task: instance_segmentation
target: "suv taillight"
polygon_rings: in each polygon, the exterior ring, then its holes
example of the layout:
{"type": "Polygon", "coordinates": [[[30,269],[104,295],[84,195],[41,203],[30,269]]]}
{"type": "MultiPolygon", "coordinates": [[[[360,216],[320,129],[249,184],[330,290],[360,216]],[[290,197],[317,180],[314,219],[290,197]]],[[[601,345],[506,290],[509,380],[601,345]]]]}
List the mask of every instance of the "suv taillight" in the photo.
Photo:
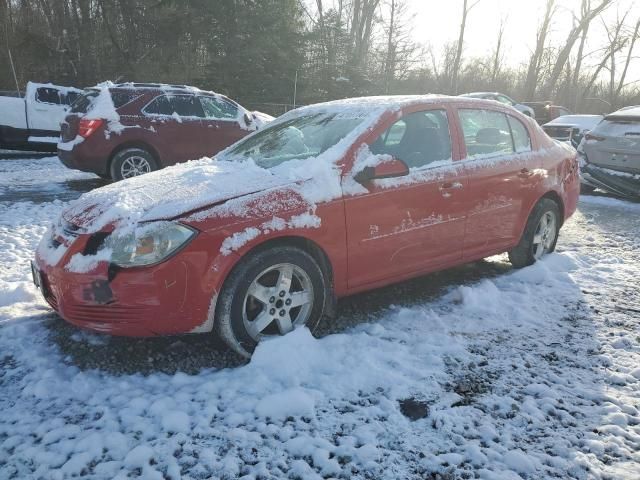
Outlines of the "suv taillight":
{"type": "Polygon", "coordinates": [[[103,123],[103,119],[96,119],[92,120],[86,119],[80,119],[78,129],[78,133],[81,137],[86,138],[93,134],[103,123]]]}
{"type": "Polygon", "coordinates": [[[589,132],[585,134],[585,140],[590,141],[588,140],[595,141],[604,141],[605,139],[606,138],[589,132]]]}

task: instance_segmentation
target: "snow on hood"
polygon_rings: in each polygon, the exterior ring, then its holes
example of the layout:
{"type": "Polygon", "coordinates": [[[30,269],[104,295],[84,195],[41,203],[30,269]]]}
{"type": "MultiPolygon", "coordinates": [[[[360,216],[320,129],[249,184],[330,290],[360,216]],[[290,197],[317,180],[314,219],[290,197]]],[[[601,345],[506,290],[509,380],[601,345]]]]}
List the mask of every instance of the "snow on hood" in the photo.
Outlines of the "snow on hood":
{"type": "Polygon", "coordinates": [[[200,159],[116,183],[94,190],[83,195],[62,213],[64,220],[80,226],[90,232],[96,232],[111,224],[120,229],[140,222],[172,218],[191,211],[251,193],[293,182],[290,178],[274,175],[268,170],[261,168],[250,162],[217,162],[212,159],[200,159]]]}

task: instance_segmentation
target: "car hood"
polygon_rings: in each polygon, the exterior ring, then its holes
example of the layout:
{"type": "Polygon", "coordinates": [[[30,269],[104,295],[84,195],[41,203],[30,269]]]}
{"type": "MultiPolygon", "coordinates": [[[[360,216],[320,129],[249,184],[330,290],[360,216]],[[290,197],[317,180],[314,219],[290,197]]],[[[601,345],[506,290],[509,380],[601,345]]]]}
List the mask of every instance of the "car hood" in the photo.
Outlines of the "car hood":
{"type": "Polygon", "coordinates": [[[63,220],[76,226],[88,233],[96,232],[106,228],[123,228],[135,225],[140,222],[175,218],[194,211],[225,202],[231,199],[305,180],[301,178],[293,178],[274,174],[270,171],[257,166],[252,162],[216,162],[212,158],[189,162],[148,174],[119,182],[89,192],[70,204],[62,213],[63,220]]]}

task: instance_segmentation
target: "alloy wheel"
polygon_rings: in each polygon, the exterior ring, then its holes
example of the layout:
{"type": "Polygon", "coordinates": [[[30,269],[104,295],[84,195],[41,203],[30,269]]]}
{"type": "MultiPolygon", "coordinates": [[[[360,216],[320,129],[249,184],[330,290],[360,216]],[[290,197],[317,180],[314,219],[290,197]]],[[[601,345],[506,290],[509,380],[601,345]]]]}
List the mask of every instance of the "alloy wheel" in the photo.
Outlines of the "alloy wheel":
{"type": "Polygon", "coordinates": [[[547,211],[542,216],[539,221],[538,225],[534,234],[532,245],[534,258],[538,260],[551,250],[555,240],[557,232],[556,225],[556,217],[553,211],[547,211]]]}
{"type": "Polygon", "coordinates": [[[151,172],[151,166],[148,160],[141,156],[130,156],[123,161],[120,168],[121,178],[129,178],[145,174],[151,172]]]}
{"type": "Polygon", "coordinates": [[[312,311],[314,297],[313,286],[309,275],[301,268],[296,265],[287,263],[272,266],[260,273],[249,286],[243,302],[243,323],[249,335],[256,341],[267,335],[283,335],[291,331],[297,326],[304,325],[309,318],[312,311]]]}

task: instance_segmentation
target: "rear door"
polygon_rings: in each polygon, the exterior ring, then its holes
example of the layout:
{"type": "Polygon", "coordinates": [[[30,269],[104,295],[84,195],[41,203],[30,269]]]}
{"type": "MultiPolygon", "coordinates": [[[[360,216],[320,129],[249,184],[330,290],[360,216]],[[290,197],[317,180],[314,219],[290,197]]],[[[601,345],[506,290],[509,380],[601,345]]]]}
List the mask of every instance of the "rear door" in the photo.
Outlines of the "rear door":
{"type": "Polygon", "coordinates": [[[599,124],[587,137],[583,147],[589,162],[601,167],[614,169],[631,173],[640,173],[640,117],[608,117],[599,124]]]}
{"type": "MultiPolygon", "coordinates": [[[[389,155],[404,161],[410,168],[409,176],[391,179],[373,180],[357,194],[345,195],[345,206],[348,241],[348,282],[351,289],[373,284],[456,263],[462,258],[465,209],[464,199],[466,178],[454,160],[458,155],[457,148],[453,148],[451,139],[456,137],[451,127],[451,111],[442,107],[415,111],[409,111],[398,120],[392,122],[368,147],[372,155],[389,155]]],[[[353,181],[351,172],[344,181],[353,181]]]]}
{"type": "Polygon", "coordinates": [[[217,153],[246,135],[249,131],[242,128],[239,121],[239,111],[237,106],[226,100],[220,97],[209,95],[198,97],[204,112],[204,118],[202,122],[202,132],[201,155],[211,156],[217,153]]]}
{"type": "Polygon", "coordinates": [[[158,96],[143,108],[142,112],[150,121],[150,126],[157,134],[154,138],[157,143],[156,148],[160,151],[164,166],[202,157],[201,131],[204,114],[201,104],[194,94],[184,94],[166,93],[158,96]]]}
{"type": "Polygon", "coordinates": [[[27,119],[29,129],[54,134],[60,133],[60,125],[64,118],[69,108],[65,101],[66,100],[59,90],[53,87],[45,87],[43,86],[37,87],[27,90],[26,103],[27,101],[27,119]]]}
{"type": "Polygon", "coordinates": [[[468,189],[471,202],[467,217],[464,246],[464,258],[470,260],[480,258],[514,244],[519,236],[523,211],[527,209],[539,178],[542,164],[539,156],[532,154],[530,135],[525,125],[513,116],[488,108],[461,108],[457,111],[463,135],[467,159],[463,162],[468,178],[468,189]]]}

